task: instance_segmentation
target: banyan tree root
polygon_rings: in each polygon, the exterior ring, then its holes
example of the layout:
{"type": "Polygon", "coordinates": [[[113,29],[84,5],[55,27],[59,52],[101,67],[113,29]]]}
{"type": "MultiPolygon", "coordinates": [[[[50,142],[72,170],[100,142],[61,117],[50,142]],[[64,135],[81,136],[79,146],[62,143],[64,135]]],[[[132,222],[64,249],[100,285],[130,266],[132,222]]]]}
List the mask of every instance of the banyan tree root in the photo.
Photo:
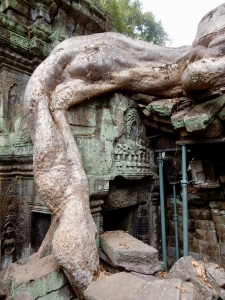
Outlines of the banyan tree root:
{"type": "MultiPolygon", "coordinates": [[[[199,67],[200,62],[196,62],[197,52],[201,51],[205,34],[209,42],[209,34],[199,26],[200,36],[198,33],[193,47],[167,48],[132,39],[116,33],[107,33],[76,37],[67,40],[58,45],[44,62],[35,70],[26,88],[24,104],[25,113],[34,145],[34,177],[41,196],[47,204],[59,224],[52,241],[54,255],[57,261],[64,269],[72,286],[80,298],[90,282],[97,277],[99,265],[97,248],[95,242],[96,228],[90,213],[89,202],[88,182],[83,166],[80,154],[73,136],[66,116],[66,112],[70,106],[87,100],[92,97],[114,90],[123,89],[169,98],[182,96],[182,81],[187,91],[205,88],[206,69],[210,73],[208,82],[211,87],[224,83],[225,66],[222,55],[214,62],[210,59],[209,68],[217,67],[216,76],[220,74],[220,80],[214,80],[211,71],[204,66],[201,80],[201,69],[198,73],[198,81],[195,86],[191,71],[199,67]],[[188,66],[190,53],[192,58],[191,65],[188,66]]],[[[220,14],[215,14],[206,18],[211,18],[210,29],[217,26],[217,18],[223,18],[220,9],[220,14]]],[[[204,59],[201,52],[200,60],[204,59]]]]}

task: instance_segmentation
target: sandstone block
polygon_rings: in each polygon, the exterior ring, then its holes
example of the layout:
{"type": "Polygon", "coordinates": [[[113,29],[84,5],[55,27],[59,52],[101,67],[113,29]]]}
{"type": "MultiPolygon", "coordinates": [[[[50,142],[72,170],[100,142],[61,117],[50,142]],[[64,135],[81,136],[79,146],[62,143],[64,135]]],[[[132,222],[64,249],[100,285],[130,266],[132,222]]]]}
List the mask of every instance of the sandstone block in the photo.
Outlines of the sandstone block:
{"type": "MultiPolygon", "coordinates": [[[[19,266],[11,276],[11,283],[10,288],[11,294],[13,299],[17,299],[17,297],[20,293],[25,292],[31,295],[34,299],[43,297],[52,292],[52,291],[56,291],[68,284],[68,280],[59,266],[54,259],[53,255],[49,255],[49,256],[39,259],[30,262],[24,265],[19,266]]],[[[61,298],[64,300],[67,298],[61,298]]]]}
{"type": "Polygon", "coordinates": [[[195,294],[194,299],[203,300],[207,300],[218,299],[216,298],[218,297],[214,298],[216,296],[212,290],[200,280],[200,278],[197,274],[196,268],[192,265],[192,262],[195,261],[193,257],[189,256],[185,256],[178,260],[174,265],[170,271],[168,275],[169,278],[179,278],[183,280],[184,281],[192,283],[194,286],[194,292],[195,294]]]}
{"type": "Polygon", "coordinates": [[[167,116],[171,116],[175,106],[177,105],[177,101],[173,99],[167,99],[163,100],[158,100],[154,101],[148,105],[148,107],[149,111],[153,112],[165,117],[167,116]]]}
{"type": "Polygon", "coordinates": [[[185,127],[184,118],[184,117],[188,112],[188,110],[182,110],[171,116],[171,122],[175,129],[176,129],[180,128],[185,127]]]}
{"type": "Polygon", "coordinates": [[[218,237],[220,245],[221,244],[225,244],[225,224],[217,223],[216,224],[216,230],[218,237]]]}
{"type": "Polygon", "coordinates": [[[211,263],[205,263],[205,267],[207,271],[212,277],[215,281],[221,288],[225,288],[225,272],[221,270],[219,266],[216,264],[209,262],[211,263]]]}
{"type": "Polygon", "coordinates": [[[211,211],[206,209],[190,209],[189,212],[189,217],[190,219],[201,220],[211,220],[211,211]]]}
{"type": "Polygon", "coordinates": [[[100,236],[100,240],[101,246],[103,250],[115,265],[123,267],[127,270],[147,274],[152,274],[157,271],[157,267],[162,265],[158,261],[158,251],[151,246],[147,245],[128,234],[122,231],[109,231],[111,232],[106,232],[100,236]]]}
{"type": "Polygon", "coordinates": [[[216,230],[208,230],[200,229],[196,229],[195,234],[196,232],[196,239],[197,237],[200,241],[201,240],[214,243],[218,243],[216,234],[216,230]]]}
{"type": "Polygon", "coordinates": [[[195,227],[196,229],[209,230],[215,230],[215,226],[214,222],[207,220],[195,220],[195,227]]]}
{"type": "Polygon", "coordinates": [[[192,294],[193,294],[193,285],[191,284],[187,285],[186,288],[183,285],[183,281],[180,279],[174,278],[172,279],[162,280],[158,280],[151,282],[146,283],[143,287],[138,290],[132,300],[152,300],[150,299],[159,300],[165,299],[168,300],[180,300],[181,298],[181,291],[183,291],[182,295],[182,299],[194,299],[193,297],[191,298],[185,298],[185,296],[192,294]]]}
{"type": "Polygon", "coordinates": [[[103,279],[99,281],[95,281],[90,284],[84,293],[86,300],[104,300],[108,299],[123,300],[128,300],[133,299],[135,294],[143,285],[146,281],[128,273],[122,272],[110,276],[103,279]]]}
{"type": "Polygon", "coordinates": [[[215,119],[218,112],[224,105],[225,103],[225,97],[224,95],[220,97],[212,100],[210,100],[205,102],[197,105],[192,108],[184,117],[184,122],[188,132],[191,132],[199,130],[204,129],[215,119]]]}
{"type": "Polygon", "coordinates": [[[207,256],[213,259],[219,259],[220,255],[220,245],[215,243],[207,242],[200,240],[199,243],[199,253],[203,255],[203,256],[207,256]]]}

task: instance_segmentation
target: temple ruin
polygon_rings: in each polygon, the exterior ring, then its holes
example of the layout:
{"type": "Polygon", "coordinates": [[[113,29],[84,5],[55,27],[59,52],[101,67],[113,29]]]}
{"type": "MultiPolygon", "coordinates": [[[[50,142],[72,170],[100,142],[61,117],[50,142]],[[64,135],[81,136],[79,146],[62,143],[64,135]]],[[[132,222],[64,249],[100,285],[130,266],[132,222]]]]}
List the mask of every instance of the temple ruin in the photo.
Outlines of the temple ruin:
{"type": "MultiPolygon", "coordinates": [[[[151,276],[164,268],[169,269],[181,257],[170,273],[170,281],[181,278],[170,285],[175,289],[179,285],[193,292],[193,299],[216,299],[225,299],[224,283],[215,285],[207,278],[208,298],[199,289],[195,295],[192,288],[179,274],[179,266],[191,255],[197,262],[189,261],[195,269],[199,260],[206,262],[200,275],[211,274],[214,264],[225,268],[225,174],[224,145],[225,105],[224,28],[225,3],[203,17],[198,26],[196,37],[192,45],[177,48],[161,47],[111,32],[110,24],[100,10],[88,0],[76,1],[55,0],[43,1],[0,1],[0,34],[1,42],[0,88],[1,102],[0,129],[0,187],[1,199],[0,208],[1,262],[0,287],[10,299],[36,299],[48,300],[85,299],[105,299],[95,295],[97,288],[92,288],[99,276],[99,260],[110,273],[121,272],[120,282],[133,281],[140,287],[146,279],[141,275],[151,276]],[[143,251],[135,265],[114,253],[139,248],[143,251]],[[40,288],[43,278],[50,278],[53,287],[45,292],[40,288]],[[37,278],[32,266],[43,271],[43,277],[37,278]],[[115,250],[112,240],[120,238],[119,248],[115,250]],[[139,273],[139,283],[131,277],[139,273]],[[33,280],[29,276],[33,271],[35,275],[33,280]],[[135,244],[134,248],[129,245],[130,240],[135,244]]],[[[128,299],[141,299],[139,294],[128,299]]]]}

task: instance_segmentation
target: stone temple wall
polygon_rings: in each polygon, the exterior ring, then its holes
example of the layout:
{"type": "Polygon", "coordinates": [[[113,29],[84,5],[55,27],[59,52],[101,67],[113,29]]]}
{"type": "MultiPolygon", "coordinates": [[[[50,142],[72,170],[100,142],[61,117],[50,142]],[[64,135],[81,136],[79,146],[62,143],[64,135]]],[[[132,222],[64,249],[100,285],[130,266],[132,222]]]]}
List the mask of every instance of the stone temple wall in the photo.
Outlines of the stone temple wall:
{"type": "MultiPolygon", "coordinates": [[[[0,2],[0,133],[0,237],[2,242],[1,257],[1,268],[6,267],[10,262],[28,255],[37,250],[46,233],[51,222],[51,215],[38,194],[33,177],[32,157],[33,148],[23,113],[23,98],[27,82],[35,68],[41,63],[58,43],[67,38],[77,35],[85,35],[110,30],[110,25],[107,21],[104,14],[88,0],[77,1],[53,0],[32,1],[20,0],[16,1],[4,0],[0,2]]],[[[102,200],[93,200],[91,205],[96,223],[100,224],[99,210],[102,200]]],[[[73,127],[80,126],[79,120],[75,120],[71,110],[70,116],[73,127]]],[[[92,114],[93,108],[87,108],[85,120],[92,114]]],[[[86,126],[92,126],[94,121],[87,122],[86,126]]],[[[82,137],[79,141],[82,145],[82,137]]]]}

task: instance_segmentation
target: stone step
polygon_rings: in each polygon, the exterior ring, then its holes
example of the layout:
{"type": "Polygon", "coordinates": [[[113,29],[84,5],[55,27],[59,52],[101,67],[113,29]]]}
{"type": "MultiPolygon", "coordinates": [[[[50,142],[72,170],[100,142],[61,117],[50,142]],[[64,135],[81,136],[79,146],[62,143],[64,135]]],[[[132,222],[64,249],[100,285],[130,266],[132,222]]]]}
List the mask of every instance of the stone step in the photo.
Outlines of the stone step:
{"type": "Polygon", "coordinates": [[[100,242],[103,252],[109,257],[113,264],[120,267],[124,267],[126,270],[146,274],[152,274],[163,268],[163,263],[158,261],[158,251],[154,248],[140,241],[129,234],[125,232],[117,230],[119,231],[111,231],[103,233],[100,237],[100,242]]]}

